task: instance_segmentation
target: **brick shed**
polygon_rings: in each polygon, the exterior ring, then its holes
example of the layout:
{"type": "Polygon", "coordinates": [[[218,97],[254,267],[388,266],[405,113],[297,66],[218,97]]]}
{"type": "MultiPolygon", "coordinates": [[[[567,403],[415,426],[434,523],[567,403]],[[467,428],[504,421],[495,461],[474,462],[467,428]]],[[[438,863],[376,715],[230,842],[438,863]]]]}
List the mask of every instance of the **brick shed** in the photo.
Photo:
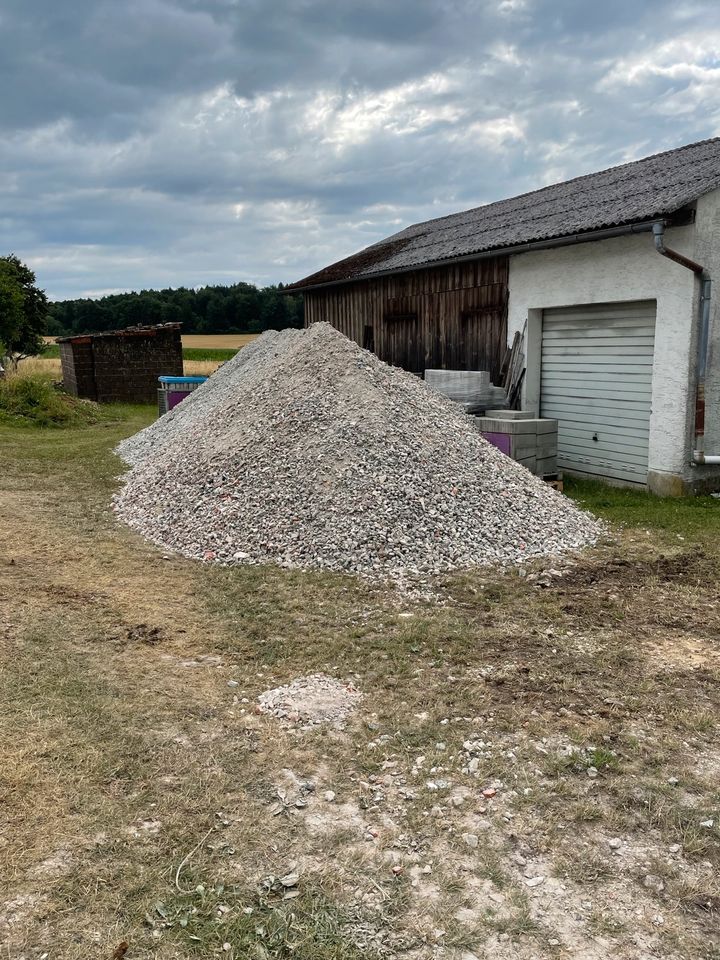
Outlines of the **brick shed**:
{"type": "Polygon", "coordinates": [[[183,376],[183,364],[180,323],[170,323],[165,325],[132,327],[120,330],[58,338],[62,367],[64,388],[74,396],[104,402],[120,402],[153,403],[157,400],[158,377],[162,375],[183,376]]]}

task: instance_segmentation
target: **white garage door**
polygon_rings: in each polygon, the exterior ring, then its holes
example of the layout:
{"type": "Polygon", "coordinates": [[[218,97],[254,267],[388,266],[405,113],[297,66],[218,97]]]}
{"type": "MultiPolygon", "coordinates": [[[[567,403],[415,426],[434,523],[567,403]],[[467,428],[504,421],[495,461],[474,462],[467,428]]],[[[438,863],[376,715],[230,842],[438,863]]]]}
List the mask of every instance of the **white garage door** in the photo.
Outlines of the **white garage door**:
{"type": "Polygon", "coordinates": [[[559,420],[558,467],[569,471],[639,483],[647,482],[649,432],[656,303],[649,301],[585,306],[545,310],[543,316],[541,386],[541,416],[559,420]]]}

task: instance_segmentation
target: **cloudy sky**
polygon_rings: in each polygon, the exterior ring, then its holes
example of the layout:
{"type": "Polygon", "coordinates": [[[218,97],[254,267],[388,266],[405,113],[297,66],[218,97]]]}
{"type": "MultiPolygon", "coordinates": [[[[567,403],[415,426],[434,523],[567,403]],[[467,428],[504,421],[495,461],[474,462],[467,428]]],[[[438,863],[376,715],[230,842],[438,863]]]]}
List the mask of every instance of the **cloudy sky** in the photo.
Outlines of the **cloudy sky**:
{"type": "Polygon", "coordinates": [[[14,252],[34,266],[41,286],[55,299],[133,289],[226,282],[288,283],[418,220],[442,215],[720,133],[720,20],[714,0],[332,0],[4,0],[0,5],[0,253],[14,252]]]}

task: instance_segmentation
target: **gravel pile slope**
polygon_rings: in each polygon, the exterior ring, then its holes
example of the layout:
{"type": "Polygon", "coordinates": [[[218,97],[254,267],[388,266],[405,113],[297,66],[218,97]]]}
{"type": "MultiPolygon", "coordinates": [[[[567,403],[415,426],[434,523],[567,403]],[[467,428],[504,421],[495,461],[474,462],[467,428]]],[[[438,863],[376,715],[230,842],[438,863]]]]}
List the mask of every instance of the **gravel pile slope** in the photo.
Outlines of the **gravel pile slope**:
{"type": "Polygon", "coordinates": [[[602,529],[596,521],[486,442],[460,408],[412,375],[383,363],[326,324],[315,324],[308,329],[258,338],[177,409],[178,413],[125,442],[120,453],[134,463],[114,504],[120,518],[153,542],[189,557],[232,563],[264,563],[374,573],[431,573],[478,565],[519,562],[534,557],[555,555],[593,543],[602,529]]]}
{"type": "Polygon", "coordinates": [[[272,330],[265,333],[245,346],[230,360],[221,365],[213,375],[179,404],[162,417],[140,432],[120,442],[116,450],[127,463],[135,464],[156,452],[164,445],[171,445],[183,427],[184,422],[205,416],[218,404],[222,404],[224,396],[241,373],[242,368],[249,366],[256,367],[262,364],[271,351],[280,352],[300,331],[294,330],[276,331],[272,330]]]}

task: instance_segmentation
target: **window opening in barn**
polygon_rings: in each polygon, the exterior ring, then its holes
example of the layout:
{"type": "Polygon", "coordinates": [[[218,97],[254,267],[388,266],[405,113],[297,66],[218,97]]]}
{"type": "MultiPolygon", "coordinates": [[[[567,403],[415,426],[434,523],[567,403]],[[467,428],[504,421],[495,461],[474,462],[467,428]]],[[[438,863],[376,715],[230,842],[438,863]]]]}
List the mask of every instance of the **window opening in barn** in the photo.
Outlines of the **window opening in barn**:
{"type": "Polygon", "coordinates": [[[374,353],[375,349],[374,325],[364,325],[363,342],[363,348],[374,353]]]}

